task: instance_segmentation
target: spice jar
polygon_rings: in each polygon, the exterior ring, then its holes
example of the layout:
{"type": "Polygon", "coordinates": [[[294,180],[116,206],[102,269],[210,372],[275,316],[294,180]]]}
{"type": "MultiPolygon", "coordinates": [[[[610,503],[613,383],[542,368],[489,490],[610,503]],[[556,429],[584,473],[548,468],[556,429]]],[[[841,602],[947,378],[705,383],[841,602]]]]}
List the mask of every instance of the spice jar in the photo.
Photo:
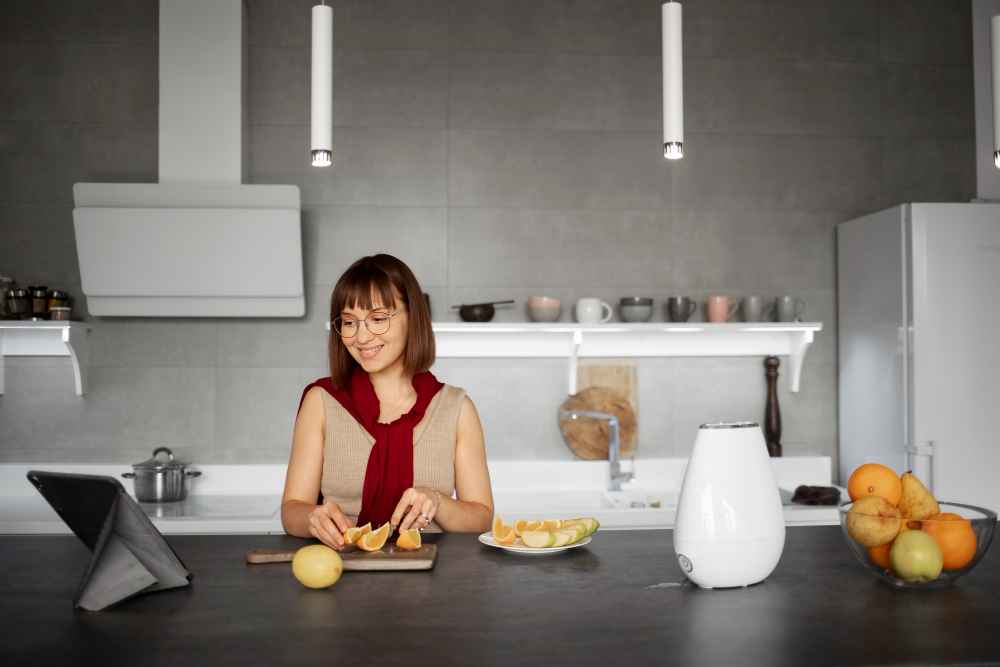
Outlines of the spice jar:
{"type": "Polygon", "coordinates": [[[12,316],[8,302],[9,290],[14,287],[15,282],[14,279],[4,275],[0,275],[0,319],[5,319],[12,316]]]}
{"type": "Polygon", "coordinates": [[[30,314],[30,307],[31,309],[29,290],[19,287],[14,287],[7,291],[7,300],[9,313],[14,317],[20,319],[26,319],[30,314]]]}
{"type": "Polygon", "coordinates": [[[67,321],[71,320],[71,314],[72,308],[68,306],[54,306],[49,309],[49,319],[55,321],[67,321]]]}
{"type": "Polygon", "coordinates": [[[31,315],[33,319],[45,319],[47,314],[47,306],[48,288],[45,286],[29,286],[28,289],[31,294],[31,315]]]}
{"type": "Polygon", "coordinates": [[[54,289],[48,292],[48,296],[47,309],[51,312],[52,309],[58,307],[64,307],[69,305],[69,296],[67,292],[62,290],[54,289]]]}

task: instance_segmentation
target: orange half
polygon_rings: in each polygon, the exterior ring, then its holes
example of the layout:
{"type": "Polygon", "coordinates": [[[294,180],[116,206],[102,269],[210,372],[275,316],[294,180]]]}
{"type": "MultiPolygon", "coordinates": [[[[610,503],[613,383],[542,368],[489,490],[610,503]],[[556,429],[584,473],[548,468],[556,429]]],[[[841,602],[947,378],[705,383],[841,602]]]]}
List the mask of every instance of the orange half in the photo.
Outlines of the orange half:
{"type": "Polygon", "coordinates": [[[358,548],[368,551],[378,551],[386,544],[391,530],[388,521],[376,530],[362,536],[357,543],[358,548]]]}

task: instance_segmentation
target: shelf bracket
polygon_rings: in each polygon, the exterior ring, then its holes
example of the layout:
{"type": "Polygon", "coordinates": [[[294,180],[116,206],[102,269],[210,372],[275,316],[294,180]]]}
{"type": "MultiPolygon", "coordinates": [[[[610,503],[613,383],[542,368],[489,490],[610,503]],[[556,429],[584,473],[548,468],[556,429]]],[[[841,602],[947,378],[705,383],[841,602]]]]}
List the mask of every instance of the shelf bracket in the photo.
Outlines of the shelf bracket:
{"type": "Polygon", "coordinates": [[[814,331],[802,331],[796,333],[791,342],[788,358],[789,368],[789,388],[792,393],[799,392],[803,364],[806,353],[814,339],[814,331]]]}
{"type": "Polygon", "coordinates": [[[572,395],[577,392],[578,376],[578,354],[583,338],[583,332],[575,329],[572,334],[570,349],[568,357],[568,394],[572,395]]]}

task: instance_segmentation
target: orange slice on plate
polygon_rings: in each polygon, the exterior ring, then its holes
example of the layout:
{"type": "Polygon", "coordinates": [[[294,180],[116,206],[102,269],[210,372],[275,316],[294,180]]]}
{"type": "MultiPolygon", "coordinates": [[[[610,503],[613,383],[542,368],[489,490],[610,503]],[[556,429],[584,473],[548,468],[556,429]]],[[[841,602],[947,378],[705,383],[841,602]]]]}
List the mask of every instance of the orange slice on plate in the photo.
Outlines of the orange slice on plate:
{"type": "Polygon", "coordinates": [[[378,551],[384,546],[388,539],[391,528],[388,521],[376,530],[362,536],[357,543],[358,547],[366,551],[378,551]]]}
{"type": "Polygon", "coordinates": [[[396,547],[407,550],[415,550],[421,548],[421,535],[419,530],[412,528],[402,531],[402,532],[396,542],[396,547]]]}
{"type": "Polygon", "coordinates": [[[494,532],[493,537],[496,544],[504,546],[512,546],[517,540],[517,535],[513,527],[505,525],[500,533],[494,532]]]}
{"type": "Polygon", "coordinates": [[[496,516],[493,521],[491,534],[496,540],[500,534],[505,534],[507,529],[512,527],[508,526],[503,522],[502,517],[496,516]]]}
{"type": "Polygon", "coordinates": [[[542,522],[538,521],[532,521],[521,519],[514,522],[514,529],[517,536],[519,537],[523,536],[523,533],[527,531],[533,531],[541,529],[542,522]]]}
{"type": "Polygon", "coordinates": [[[555,531],[561,528],[562,521],[555,519],[546,519],[541,522],[540,530],[551,531],[555,531]]]}

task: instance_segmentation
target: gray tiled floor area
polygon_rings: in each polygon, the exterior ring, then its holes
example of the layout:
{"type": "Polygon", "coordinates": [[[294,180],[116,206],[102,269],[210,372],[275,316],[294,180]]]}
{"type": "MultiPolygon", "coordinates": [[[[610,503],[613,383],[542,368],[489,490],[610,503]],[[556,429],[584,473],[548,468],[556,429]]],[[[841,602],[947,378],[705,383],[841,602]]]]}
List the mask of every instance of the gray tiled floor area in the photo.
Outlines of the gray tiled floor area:
{"type": "MultiPolygon", "coordinates": [[[[136,460],[165,442],[187,459],[201,462],[282,461],[287,455],[293,413],[302,385],[325,372],[327,302],[331,285],[355,257],[383,249],[408,261],[431,295],[436,320],[454,319],[451,303],[515,297],[518,306],[498,311],[498,321],[524,320],[523,301],[532,294],[613,299],[626,295],[794,294],[807,300],[807,317],[825,325],[807,360],[800,394],[781,389],[786,452],[836,455],[835,224],[901,201],[964,201],[974,190],[970,3],[923,0],[703,0],[685,4],[686,159],[669,165],[660,155],[659,0],[335,0],[335,166],[322,171],[308,167],[309,0],[247,0],[247,164],[250,183],[292,183],[301,187],[308,314],[300,320],[105,320],[95,322],[86,397],[72,396],[65,360],[11,360],[0,405],[0,461],[136,460]]],[[[157,167],[156,0],[12,1],[0,25],[0,272],[80,292],[71,214],[74,181],[154,181],[157,167]]],[[[764,388],[760,359],[638,360],[641,456],[686,455],[702,421],[763,416],[764,388]]],[[[486,427],[490,456],[497,458],[569,458],[556,430],[554,409],[565,396],[565,370],[559,361],[441,360],[435,368],[443,379],[469,389],[486,427]]]]}

